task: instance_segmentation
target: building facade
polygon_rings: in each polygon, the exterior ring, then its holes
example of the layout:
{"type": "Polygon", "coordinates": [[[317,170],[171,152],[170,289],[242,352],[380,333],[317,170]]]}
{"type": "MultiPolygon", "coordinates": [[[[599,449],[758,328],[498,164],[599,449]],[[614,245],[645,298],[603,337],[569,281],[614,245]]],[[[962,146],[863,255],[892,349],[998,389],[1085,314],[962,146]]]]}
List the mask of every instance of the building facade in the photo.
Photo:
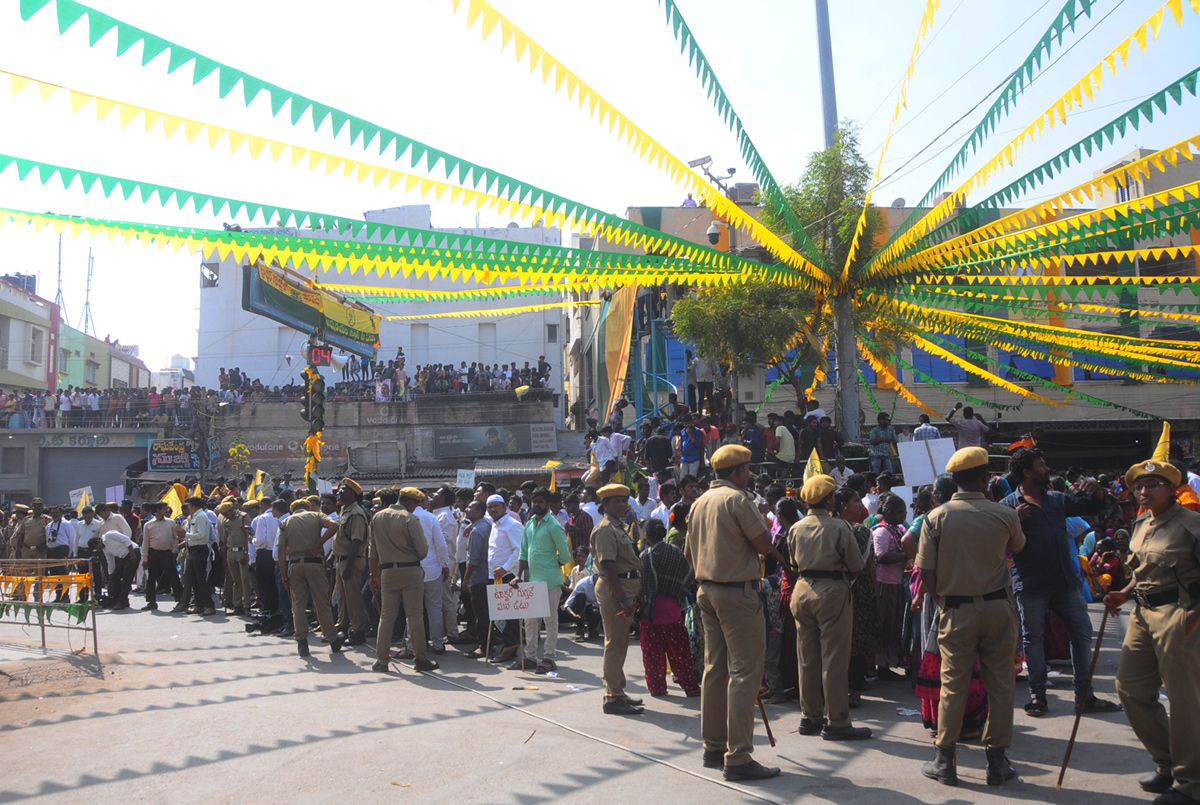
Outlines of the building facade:
{"type": "MultiPolygon", "coordinates": [[[[551,365],[551,388],[561,389],[563,345],[566,341],[567,319],[559,309],[518,315],[462,319],[446,318],[414,322],[382,321],[377,361],[394,359],[402,348],[409,371],[419,365],[477,363],[535,366],[542,355],[551,365]]],[[[304,347],[307,335],[241,309],[242,277],[241,267],[231,259],[221,262],[205,260],[202,265],[199,338],[195,377],[200,386],[216,387],[219,370],[236,368],[271,387],[297,381],[305,364],[304,347]]],[[[557,228],[508,226],[501,228],[433,228],[430,206],[418,205],[366,212],[367,221],[446,233],[541,245],[561,245],[561,233],[557,228]]],[[[342,274],[320,274],[317,282],[424,291],[461,291],[472,286],[443,278],[342,274]]],[[[558,296],[482,302],[369,304],[384,316],[421,314],[526,306],[537,302],[560,301],[558,296]]],[[[290,235],[325,234],[288,229],[290,235]]]]}

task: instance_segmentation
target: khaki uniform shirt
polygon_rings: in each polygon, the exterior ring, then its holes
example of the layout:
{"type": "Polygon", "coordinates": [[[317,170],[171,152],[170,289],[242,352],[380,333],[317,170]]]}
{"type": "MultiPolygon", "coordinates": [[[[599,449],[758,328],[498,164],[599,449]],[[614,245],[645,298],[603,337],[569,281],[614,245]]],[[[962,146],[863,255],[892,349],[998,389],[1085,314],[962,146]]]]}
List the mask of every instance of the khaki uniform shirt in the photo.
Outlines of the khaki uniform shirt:
{"type": "Polygon", "coordinates": [[[378,560],[380,564],[401,563],[418,563],[428,555],[429,548],[420,519],[397,504],[377,512],[370,521],[369,536],[370,555],[378,560]]]}
{"type": "Polygon", "coordinates": [[[791,559],[796,568],[802,572],[812,570],[844,572],[854,575],[862,571],[865,566],[865,560],[857,545],[852,526],[842,519],[833,517],[825,510],[814,508],[809,514],[790,528],[787,543],[791,559]]]}
{"type": "Polygon", "coordinates": [[[613,520],[606,514],[592,533],[590,538],[594,564],[598,567],[600,562],[612,560],[615,564],[615,572],[622,574],[635,571],[640,572],[643,566],[637,552],[635,541],[622,522],[613,520]]]}
{"type": "Polygon", "coordinates": [[[917,565],[922,571],[936,571],[937,595],[979,596],[1012,586],[1012,577],[1005,553],[1021,551],[1025,544],[1025,537],[1015,510],[986,499],[982,493],[956,492],[951,500],[926,516],[920,538],[917,565]]]}
{"type": "Polygon", "coordinates": [[[762,578],[762,566],[757,552],[749,542],[760,535],[770,541],[770,530],[750,495],[743,490],[738,489],[726,480],[717,480],[692,506],[688,516],[686,544],[692,558],[697,581],[742,582],[762,578]]]}
{"type": "Polygon", "coordinates": [[[1131,556],[1129,565],[1136,573],[1138,590],[1145,594],[1180,586],[1186,588],[1190,583],[1200,580],[1200,514],[1187,510],[1177,503],[1157,518],[1147,512],[1135,522],[1130,543],[1131,556]]]}
{"type": "Polygon", "coordinates": [[[299,559],[307,556],[309,550],[321,543],[324,530],[335,523],[322,512],[302,511],[292,514],[281,522],[278,540],[278,556],[299,559]]]}
{"type": "MultiPolygon", "coordinates": [[[[356,541],[365,542],[367,538],[367,522],[366,513],[359,504],[353,503],[342,510],[339,516],[339,529],[333,540],[332,552],[334,556],[340,558],[349,556],[352,542],[356,541]]],[[[357,555],[362,558],[365,554],[361,549],[357,555]]]]}
{"type": "Polygon", "coordinates": [[[18,543],[22,543],[25,549],[45,548],[46,540],[45,526],[53,519],[48,515],[44,514],[39,517],[29,513],[17,526],[14,533],[14,546],[18,543]]]}
{"type": "Polygon", "coordinates": [[[245,550],[247,543],[246,527],[248,526],[247,518],[244,512],[239,511],[226,515],[218,515],[217,532],[219,541],[225,547],[245,550]]]}

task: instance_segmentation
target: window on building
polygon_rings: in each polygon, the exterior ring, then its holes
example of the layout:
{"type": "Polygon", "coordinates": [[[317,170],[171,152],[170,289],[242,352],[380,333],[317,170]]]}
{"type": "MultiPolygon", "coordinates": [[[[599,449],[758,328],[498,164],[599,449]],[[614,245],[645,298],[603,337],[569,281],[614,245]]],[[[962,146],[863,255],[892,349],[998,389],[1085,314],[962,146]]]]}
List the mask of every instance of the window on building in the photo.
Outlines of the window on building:
{"type": "Polygon", "coordinates": [[[1126,184],[1125,180],[1119,180],[1116,187],[1115,194],[1117,203],[1126,203],[1132,199],[1132,189],[1126,184]]]}
{"type": "Polygon", "coordinates": [[[97,375],[99,367],[98,363],[91,361],[87,361],[85,365],[85,381],[93,384],[97,382],[97,375]]]}
{"type": "Polygon", "coordinates": [[[31,327],[30,334],[30,338],[29,363],[42,364],[43,360],[45,334],[45,330],[35,327],[31,327]]]}
{"type": "Polygon", "coordinates": [[[202,263],[201,268],[201,288],[214,288],[218,287],[219,281],[219,264],[202,263]]]}
{"type": "Polygon", "coordinates": [[[68,363],[71,357],[71,352],[69,349],[61,348],[59,350],[58,367],[60,372],[65,372],[67,369],[68,363]]]}
{"type": "Polygon", "coordinates": [[[547,324],[546,337],[546,343],[557,343],[558,339],[558,324],[547,324]]]}
{"type": "Polygon", "coordinates": [[[25,447],[7,447],[0,450],[0,475],[25,475],[25,447]]]}
{"type": "Polygon", "coordinates": [[[129,386],[128,382],[123,380],[117,379],[112,379],[112,388],[128,388],[129,386]]]}

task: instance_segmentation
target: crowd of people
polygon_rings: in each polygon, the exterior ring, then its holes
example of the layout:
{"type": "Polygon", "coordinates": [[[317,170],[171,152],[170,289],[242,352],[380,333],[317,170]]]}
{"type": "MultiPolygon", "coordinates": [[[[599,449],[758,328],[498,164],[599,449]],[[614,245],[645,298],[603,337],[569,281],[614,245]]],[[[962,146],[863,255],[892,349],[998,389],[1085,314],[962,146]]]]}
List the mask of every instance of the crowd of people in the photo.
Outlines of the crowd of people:
{"type": "MultiPolygon", "coordinates": [[[[215,614],[214,586],[228,611],[296,641],[299,655],[308,656],[311,623],[334,652],[375,638],[375,671],[389,673],[398,658],[430,672],[451,644],[472,648],[464,656],[537,673],[556,673],[560,624],[584,641],[603,635],[604,713],[637,716],[647,705],[626,693],[626,653],[633,637],[639,641],[647,689],[653,697],[669,695],[667,666],[684,696],[700,698],[704,762],[731,780],[753,780],[780,773],[753,760],[754,703],[760,695],[775,705],[800,699],[800,733],[835,741],[868,739],[872,731],[852,725],[850,713],[874,687],[907,683],[934,740],[936,757],[921,769],[932,780],[957,783],[957,742],[981,738],[987,751],[987,783],[999,786],[1016,774],[1009,761],[1016,680],[1027,674],[1030,695],[1023,712],[1033,720],[1049,711],[1047,660],[1071,659],[1076,708],[1086,714],[1119,712],[1122,706],[1094,695],[1089,664],[1094,637],[1086,603],[1101,600],[1112,610],[1134,596],[1138,605],[1117,676],[1121,702],[1156,767],[1140,784],[1167,803],[1194,801],[1200,785],[1200,758],[1187,719],[1198,693],[1191,674],[1200,659],[1192,630],[1200,623],[1200,540],[1200,481],[1170,444],[1120,477],[1091,477],[1077,468],[1055,474],[1036,445],[1017,448],[999,473],[983,447],[961,447],[934,485],[917,490],[911,508],[893,490],[904,482],[889,470],[814,474],[797,489],[752,471],[753,449],[730,440],[698,461],[654,471],[656,432],[634,451],[645,463],[595,467],[583,486],[562,494],[527,482],[512,492],[483,483],[472,489],[364,489],[347,477],[334,495],[308,496],[285,479],[260,500],[248,500],[240,483],[187,499],[175,518],[166,503],[102,505],[76,513],[64,506],[17,511],[3,541],[19,556],[86,560],[103,581],[102,607],[125,608],[134,584],[145,591],[147,611],[169,593],[176,613],[215,614]],[[495,586],[543,582],[552,616],[492,623],[486,603],[495,586]],[[1177,713],[1169,722],[1157,695],[1160,675],[1177,713]]],[[[600,439],[619,433],[607,422],[600,439]]],[[[44,590],[61,600],[70,590],[44,590]]]]}

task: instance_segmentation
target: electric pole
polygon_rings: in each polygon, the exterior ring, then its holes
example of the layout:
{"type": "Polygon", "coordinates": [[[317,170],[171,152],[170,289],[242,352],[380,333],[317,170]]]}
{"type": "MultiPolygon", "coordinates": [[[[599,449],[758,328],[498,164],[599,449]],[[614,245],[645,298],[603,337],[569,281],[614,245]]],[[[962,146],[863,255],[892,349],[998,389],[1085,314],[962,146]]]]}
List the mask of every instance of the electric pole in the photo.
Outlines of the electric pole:
{"type": "MultiPolygon", "coordinates": [[[[853,324],[853,303],[850,293],[842,290],[833,297],[833,308],[835,328],[837,385],[835,409],[838,417],[838,426],[848,441],[857,442],[861,440],[860,413],[858,386],[858,368],[859,360],[853,324]]],[[[816,21],[823,115],[825,148],[835,147],[838,123],[829,17],[828,0],[815,0],[816,21]]],[[[836,279],[841,267],[832,265],[832,223],[826,217],[825,256],[836,279]]]]}

